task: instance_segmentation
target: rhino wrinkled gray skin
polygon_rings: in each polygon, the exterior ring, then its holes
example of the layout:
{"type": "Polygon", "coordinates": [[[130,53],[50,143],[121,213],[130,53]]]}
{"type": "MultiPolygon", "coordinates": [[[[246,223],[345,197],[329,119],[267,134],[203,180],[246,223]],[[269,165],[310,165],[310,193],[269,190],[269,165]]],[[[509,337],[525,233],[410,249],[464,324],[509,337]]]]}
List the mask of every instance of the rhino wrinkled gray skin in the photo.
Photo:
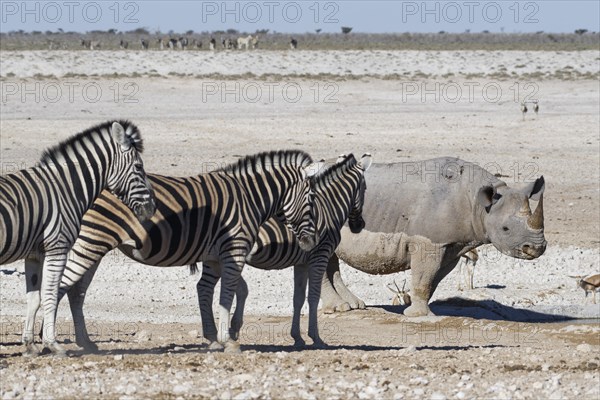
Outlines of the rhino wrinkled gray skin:
{"type": "Polygon", "coordinates": [[[502,253],[517,258],[530,260],[541,256],[546,248],[543,219],[543,194],[545,185],[543,176],[519,189],[512,188],[489,172],[475,164],[455,158],[446,157],[423,161],[388,164],[374,164],[371,168],[363,213],[366,225],[361,233],[354,234],[345,226],[342,232],[342,240],[334,257],[330,260],[327,273],[323,280],[322,299],[325,312],[346,311],[352,308],[364,308],[364,303],[353,295],[345,286],[339,273],[339,258],[358,270],[372,274],[390,274],[412,268],[412,305],[403,312],[408,316],[422,316],[430,313],[428,303],[438,284],[457,264],[463,254],[481,245],[491,243],[502,253]],[[534,213],[531,208],[530,200],[537,202],[534,213]]]}

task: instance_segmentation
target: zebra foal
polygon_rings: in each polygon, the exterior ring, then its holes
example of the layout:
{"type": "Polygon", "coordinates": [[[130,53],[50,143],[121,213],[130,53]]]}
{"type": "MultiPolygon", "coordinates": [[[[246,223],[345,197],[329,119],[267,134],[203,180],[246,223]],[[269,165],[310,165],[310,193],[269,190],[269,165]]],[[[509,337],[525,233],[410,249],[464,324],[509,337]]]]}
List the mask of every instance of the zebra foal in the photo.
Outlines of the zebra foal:
{"type": "MultiPolygon", "coordinates": [[[[319,241],[310,251],[303,248],[294,235],[277,218],[271,218],[260,229],[256,243],[247,259],[248,265],[265,270],[283,269],[294,265],[294,287],[293,304],[294,308],[291,335],[295,341],[295,346],[301,347],[306,345],[300,333],[300,313],[306,297],[306,282],[310,280],[308,297],[309,311],[309,335],[315,346],[325,346],[318,333],[317,312],[323,276],[328,264],[329,259],[334,253],[341,239],[340,232],[347,219],[352,233],[359,233],[365,225],[362,215],[366,185],[364,174],[372,163],[372,155],[366,154],[358,161],[351,155],[339,157],[336,164],[324,170],[313,178],[315,197],[315,214],[319,241]]],[[[198,300],[200,306],[204,336],[215,346],[211,333],[215,330],[212,304],[214,289],[221,275],[218,266],[205,261],[201,279],[197,285],[198,300]]],[[[233,318],[231,336],[236,339],[242,326],[244,306],[248,293],[246,282],[241,278],[236,293],[236,307],[233,318]]]]}
{"type": "Polygon", "coordinates": [[[77,344],[91,351],[98,349],[89,339],[82,310],[85,293],[103,256],[116,247],[129,257],[147,265],[167,267],[189,265],[203,260],[221,266],[224,274],[220,300],[220,330],[212,332],[211,339],[226,344],[228,351],[238,351],[237,342],[229,340],[229,315],[234,295],[247,255],[251,250],[261,225],[274,215],[281,219],[298,238],[299,245],[309,251],[317,241],[313,208],[313,193],[310,178],[320,169],[320,163],[313,163],[309,155],[300,151],[275,151],[246,157],[222,169],[192,177],[180,178],[148,174],[156,195],[157,213],[148,221],[142,224],[134,219],[128,209],[115,200],[113,195],[104,192],[84,217],[80,234],[75,244],[60,286],[59,300],[67,291],[75,324],[77,344]]]}
{"type": "Polygon", "coordinates": [[[36,313],[43,301],[45,327],[43,334],[43,343],[58,355],[65,355],[64,349],[55,340],[55,315],[59,285],[67,259],[67,255],[78,235],[82,217],[103,190],[108,189],[127,205],[140,220],[148,219],[154,212],[153,192],[146,176],[140,154],[143,149],[142,139],[137,127],[128,122],[106,122],[76,135],[45,152],[41,158],[39,166],[0,176],[0,264],[6,264],[25,258],[27,297],[27,308],[23,338],[27,355],[34,355],[36,351],[33,341],[33,331],[36,313]]]}

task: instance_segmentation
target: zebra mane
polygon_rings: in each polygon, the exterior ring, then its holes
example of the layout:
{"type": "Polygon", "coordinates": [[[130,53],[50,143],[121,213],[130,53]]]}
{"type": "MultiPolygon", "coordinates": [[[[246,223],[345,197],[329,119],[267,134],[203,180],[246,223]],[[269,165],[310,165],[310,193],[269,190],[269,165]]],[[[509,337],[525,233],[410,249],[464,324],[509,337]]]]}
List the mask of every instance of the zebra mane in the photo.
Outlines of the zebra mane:
{"type": "Polygon", "coordinates": [[[358,162],[352,153],[349,154],[344,156],[342,160],[337,162],[331,166],[323,169],[317,174],[312,178],[314,183],[317,187],[324,184],[328,184],[332,177],[339,177],[342,173],[355,166],[358,162]]]}
{"type": "MultiPolygon", "coordinates": [[[[107,122],[94,126],[82,132],[76,134],[54,146],[44,151],[40,159],[40,163],[43,165],[47,165],[53,163],[53,160],[64,154],[65,150],[84,139],[83,138],[90,136],[95,132],[110,134],[111,125],[116,121],[107,121],[107,122]]],[[[134,124],[126,120],[118,120],[117,122],[122,125],[125,131],[125,136],[128,140],[131,146],[141,153],[143,152],[144,146],[140,131],[134,124]]]]}
{"type": "Polygon", "coordinates": [[[311,156],[306,152],[299,150],[279,150],[275,151],[263,152],[253,155],[247,156],[238,160],[238,161],[221,168],[220,171],[234,173],[243,173],[256,171],[258,166],[262,169],[269,166],[282,166],[291,165],[304,167],[309,165],[313,162],[311,156]]]}

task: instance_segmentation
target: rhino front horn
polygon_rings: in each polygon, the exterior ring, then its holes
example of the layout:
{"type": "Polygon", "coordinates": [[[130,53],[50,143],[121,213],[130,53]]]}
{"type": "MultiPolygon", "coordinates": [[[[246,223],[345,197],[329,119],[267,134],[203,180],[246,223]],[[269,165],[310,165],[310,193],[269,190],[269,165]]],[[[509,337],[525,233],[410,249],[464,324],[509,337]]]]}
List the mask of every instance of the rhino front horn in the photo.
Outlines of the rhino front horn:
{"type": "Polygon", "coordinates": [[[543,204],[543,195],[540,195],[539,203],[534,213],[529,217],[527,221],[530,228],[535,230],[544,229],[543,204]]]}

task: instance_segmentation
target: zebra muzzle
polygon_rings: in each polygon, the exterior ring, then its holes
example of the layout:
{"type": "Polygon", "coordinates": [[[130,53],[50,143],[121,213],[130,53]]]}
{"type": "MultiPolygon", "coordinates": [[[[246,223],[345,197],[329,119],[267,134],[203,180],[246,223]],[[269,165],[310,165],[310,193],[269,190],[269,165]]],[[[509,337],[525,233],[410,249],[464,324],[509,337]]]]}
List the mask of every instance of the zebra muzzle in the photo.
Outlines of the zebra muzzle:
{"type": "Polygon", "coordinates": [[[353,220],[351,219],[348,221],[349,227],[352,233],[356,234],[360,233],[365,226],[366,225],[364,220],[362,217],[357,220],[353,220]]]}
{"type": "Polygon", "coordinates": [[[150,200],[142,203],[138,204],[134,207],[134,212],[139,221],[145,221],[151,218],[155,212],[156,208],[154,200],[150,200]]]}
{"type": "Polygon", "coordinates": [[[309,251],[313,249],[316,245],[318,242],[318,237],[316,231],[314,235],[304,234],[299,237],[299,244],[300,248],[304,251],[309,251]]]}

